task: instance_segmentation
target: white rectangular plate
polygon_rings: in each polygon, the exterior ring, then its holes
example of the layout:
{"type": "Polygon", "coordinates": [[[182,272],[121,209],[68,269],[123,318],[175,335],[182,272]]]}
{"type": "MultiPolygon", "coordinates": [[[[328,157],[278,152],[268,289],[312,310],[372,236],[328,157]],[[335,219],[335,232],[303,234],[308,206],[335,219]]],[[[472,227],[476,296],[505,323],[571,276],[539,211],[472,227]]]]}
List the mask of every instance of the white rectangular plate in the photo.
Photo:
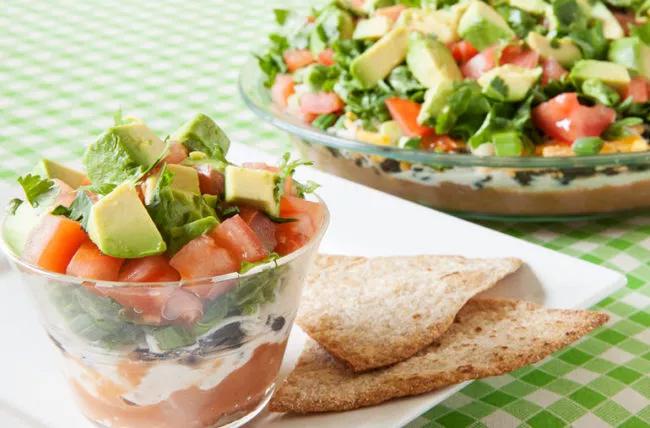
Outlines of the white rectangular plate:
{"type": "MultiPolygon", "coordinates": [[[[323,185],[318,194],[326,201],[331,212],[331,224],[321,247],[321,252],[356,255],[454,254],[485,257],[514,256],[524,259],[526,266],[490,291],[491,295],[527,299],[550,307],[571,308],[588,307],[625,284],[624,275],[520,240],[315,170],[305,170],[298,176],[316,181],[323,185]]],[[[8,274],[0,258],[0,268],[5,272],[0,279],[4,291],[0,300],[0,338],[3,344],[0,354],[0,421],[11,421],[12,426],[64,428],[87,428],[93,426],[76,411],[73,399],[58,368],[58,354],[38,324],[36,312],[29,303],[25,292],[12,274],[8,274]]],[[[367,427],[401,427],[461,388],[462,384],[424,395],[397,400],[373,407],[347,412],[298,417],[263,413],[251,425],[257,428],[268,427],[296,428],[307,426],[316,428],[367,427]]],[[[305,338],[301,330],[294,327],[283,366],[282,377],[286,376],[300,354],[305,338]]],[[[242,146],[235,146],[230,157],[237,162],[258,160],[275,161],[269,156],[242,146]]],[[[10,191],[5,185],[0,191],[0,202],[7,201],[10,191]]]]}

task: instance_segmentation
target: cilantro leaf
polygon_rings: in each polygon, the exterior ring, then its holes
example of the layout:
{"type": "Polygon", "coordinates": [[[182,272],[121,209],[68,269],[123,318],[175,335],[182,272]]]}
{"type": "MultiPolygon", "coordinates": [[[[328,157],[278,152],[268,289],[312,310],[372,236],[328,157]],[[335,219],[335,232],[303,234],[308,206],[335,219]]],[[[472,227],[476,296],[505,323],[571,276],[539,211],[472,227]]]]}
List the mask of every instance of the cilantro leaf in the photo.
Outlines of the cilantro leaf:
{"type": "Polygon", "coordinates": [[[308,194],[312,193],[321,186],[321,185],[310,180],[303,184],[296,181],[294,181],[294,186],[296,189],[297,193],[300,198],[304,198],[306,194],[308,194]]]}
{"type": "Polygon", "coordinates": [[[15,215],[16,212],[19,207],[24,201],[18,198],[13,198],[9,203],[7,209],[9,215],[15,215]]]}
{"type": "Polygon", "coordinates": [[[75,221],[79,222],[84,230],[87,230],[87,226],[90,215],[90,211],[92,207],[93,203],[86,191],[78,191],[76,196],[69,208],[59,204],[52,212],[53,215],[61,215],[75,221]]]}
{"type": "Polygon", "coordinates": [[[54,181],[40,176],[38,175],[28,174],[18,178],[18,182],[23,189],[26,198],[32,207],[36,208],[40,206],[46,206],[55,199],[59,191],[58,186],[56,186],[54,181]]]}
{"type": "Polygon", "coordinates": [[[278,203],[284,194],[285,186],[285,182],[292,177],[296,169],[300,166],[306,166],[313,165],[313,162],[300,160],[290,161],[290,153],[287,152],[283,155],[276,180],[274,192],[275,201],[278,203]]]}

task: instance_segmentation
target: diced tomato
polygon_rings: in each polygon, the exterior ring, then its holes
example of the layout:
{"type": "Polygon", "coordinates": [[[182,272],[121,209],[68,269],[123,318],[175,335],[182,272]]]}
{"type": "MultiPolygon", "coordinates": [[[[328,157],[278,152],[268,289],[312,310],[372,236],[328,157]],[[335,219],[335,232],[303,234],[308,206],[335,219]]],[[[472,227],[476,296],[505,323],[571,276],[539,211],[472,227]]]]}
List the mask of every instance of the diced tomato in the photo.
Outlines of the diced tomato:
{"type": "Polygon", "coordinates": [[[503,48],[500,59],[500,64],[511,64],[526,68],[533,68],[537,66],[539,62],[539,54],[532,50],[527,50],[518,45],[510,45],[503,48]]]}
{"type": "Polygon", "coordinates": [[[335,64],[334,57],[334,52],[331,48],[327,48],[322,51],[318,54],[318,63],[322,65],[329,66],[333,65],[335,64]]]}
{"type": "Polygon", "coordinates": [[[393,97],[385,100],[385,103],[393,119],[398,122],[399,127],[405,135],[410,137],[431,135],[433,133],[433,129],[421,125],[417,123],[417,118],[421,109],[421,105],[415,102],[409,100],[393,97]]]}
{"type": "Polygon", "coordinates": [[[650,100],[650,82],[642,76],[637,76],[632,78],[628,86],[622,90],[622,97],[625,99],[632,96],[632,100],[637,103],[644,103],[650,100]]]}
{"type": "Polygon", "coordinates": [[[276,224],[272,221],[262,212],[253,208],[245,206],[240,206],[240,216],[249,226],[255,233],[260,240],[264,248],[269,252],[273,250],[277,244],[275,234],[276,224]]]}
{"type": "Polygon", "coordinates": [[[173,164],[179,164],[188,157],[188,153],[186,147],[179,143],[172,143],[169,147],[169,151],[167,155],[164,160],[166,163],[173,164]]]}
{"type": "Polygon", "coordinates": [[[210,234],[216,244],[221,247],[227,249],[234,258],[240,263],[244,261],[251,262],[256,262],[268,256],[268,252],[263,246],[261,241],[255,233],[238,214],[227,219],[217,226],[210,234]]]}
{"type": "Polygon", "coordinates": [[[182,279],[191,279],[215,276],[239,271],[240,267],[240,262],[235,259],[227,250],[218,246],[210,236],[202,235],[189,242],[178,251],[170,260],[170,265],[180,273],[182,279]]]}
{"type": "MultiPolygon", "coordinates": [[[[247,162],[242,164],[242,167],[247,168],[254,169],[258,169],[265,170],[276,173],[279,172],[279,168],[275,166],[269,165],[265,163],[259,162],[247,162]]],[[[285,182],[284,190],[286,195],[294,195],[295,191],[292,178],[288,177],[285,182]]]]}
{"type": "Polygon", "coordinates": [[[26,242],[23,254],[24,259],[46,270],[59,273],[65,273],[67,266],[74,255],[87,237],[80,224],[65,217],[61,216],[48,215],[44,216],[43,220],[31,232],[26,242]]]}
{"type": "Polygon", "coordinates": [[[396,22],[400,15],[406,8],[406,6],[401,4],[397,5],[379,8],[375,11],[375,15],[384,16],[396,22]]]}
{"type": "Polygon", "coordinates": [[[460,68],[465,77],[473,79],[477,79],[483,74],[497,65],[497,46],[492,46],[475,55],[460,68]]]}
{"type": "Polygon", "coordinates": [[[572,142],[581,137],[592,136],[598,136],[616,119],[616,112],[612,109],[600,104],[591,107],[580,105],[576,93],[563,93],[546,102],[534,108],[532,116],[535,124],[549,136],[563,141],[572,142]]]}
{"type": "Polygon", "coordinates": [[[469,41],[461,40],[462,41],[452,42],[449,47],[456,62],[463,64],[468,61],[478,53],[478,51],[469,41]]]}
{"type": "Polygon", "coordinates": [[[201,318],[203,314],[203,305],[201,299],[192,293],[181,288],[172,286],[125,286],[103,287],[88,285],[91,290],[114,300],[128,310],[127,315],[136,319],[140,322],[151,325],[163,325],[178,322],[185,324],[192,324],[201,318]]]}
{"type": "Polygon", "coordinates": [[[316,62],[310,50],[306,49],[297,49],[295,50],[289,50],[283,53],[283,57],[286,64],[289,72],[293,72],[301,68],[316,62]]]}
{"type": "Polygon", "coordinates": [[[282,197],[280,207],[280,213],[282,217],[297,219],[294,222],[284,223],[276,225],[276,238],[278,243],[276,247],[276,252],[283,255],[291,253],[306,244],[318,231],[322,224],[324,217],[324,209],[321,204],[294,197],[282,197]]]}
{"type": "Polygon", "coordinates": [[[333,113],[341,110],[344,106],[340,98],[333,92],[324,92],[312,93],[308,92],[301,95],[299,102],[301,111],[306,114],[316,114],[316,115],[333,113]]]}
{"type": "Polygon", "coordinates": [[[122,267],[117,280],[127,282],[168,282],[180,280],[180,275],[175,269],[171,267],[167,258],[161,255],[155,255],[136,259],[127,260],[122,267]]]}
{"type": "Polygon", "coordinates": [[[292,76],[287,74],[278,74],[271,88],[271,96],[274,103],[279,106],[283,108],[287,108],[287,101],[290,96],[295,93],[295,86],[294,81],[292,76]]]}
{"type": "Polygon", "coordinates": [[[202,194],[219,195],[223,193],[225,188],[225,180],[223,174],[217,170],[212,165],[206,164],[199,164],[195,166],[198,174],[200,190],[202,194]]]}
{"type": "Polygon", "coordinates": [[[562,67],[562,65],[553,58],[546,58],[542,63],[543,72],[542,77],[542,84],[545,85],[554,80],[558,80],[568,73],[568,71],[562,67]]]}
{"type": "Polygon", "coordinates": [[[66,274],[79,277],[107,281],[114,281],[118,279],[120,269],[125,260],[103,254],[95,244],[90,240],[86,240],[78,249],[70,261],[66,269],[66,274]]]}
{"type": "Polygon", "coordinates": [[[310,239],[313,233],[313,230],[310,217],[304,213],[295,213],[290,216],[296,221],[278,224],[276,228],[276,237],[277,243],[275,250],[278,254],[283,255],[289,254],[304,246],[310,239]]]}
{"type": "Polygon", "coordinates": [[[636,20],[634,12],[613,12],[614,16],[619,23],[623,29],[626,36],[630,34],[630,25],[636,24],[636,20]]]}

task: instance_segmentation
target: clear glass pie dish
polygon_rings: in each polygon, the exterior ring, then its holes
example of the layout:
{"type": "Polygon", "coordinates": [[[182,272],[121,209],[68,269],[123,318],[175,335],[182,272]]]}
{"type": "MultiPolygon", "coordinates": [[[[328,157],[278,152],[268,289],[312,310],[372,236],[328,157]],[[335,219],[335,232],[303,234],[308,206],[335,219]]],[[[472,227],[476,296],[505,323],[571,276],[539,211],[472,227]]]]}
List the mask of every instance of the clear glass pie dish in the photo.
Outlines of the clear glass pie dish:
{"type": "Polygon", "coordinates": [[[646,211],[650,206],[650,152],[625,153],[574,157],[504,157],[438,153],[387,146],[380,146],[341,137],[310,126],[282,111],[272,103],[269,90],[263,84],[263,75],[255,60],[251,59],[240,71],[239,89],[245,103],[259,118],[288,133],[293,144],[304,157],[314,161],[317,168],[435,209],[470,218],[530,221],[557,221],[610,216],[626,212],[646,211]]]}
{"type": "Polygon", "coordinates": [[[14,253],[7,241],[7,231],[3,222],[0,246],[18,275],[12,277],[23,287],[27,287],[40,316],[41,324],[62,355],[63,370],[82,413],[98,426],[117,428],[190,428],[237,427],[246,423],[263,409],[271,397],[298,307],[306,274],[328,225],[329,214],[327,208],[318,232],[301,248],[276,260],[256,266],[246,272],[174,282],[116,282],[92,280],[46,271],[24,260],[14,253]]]}

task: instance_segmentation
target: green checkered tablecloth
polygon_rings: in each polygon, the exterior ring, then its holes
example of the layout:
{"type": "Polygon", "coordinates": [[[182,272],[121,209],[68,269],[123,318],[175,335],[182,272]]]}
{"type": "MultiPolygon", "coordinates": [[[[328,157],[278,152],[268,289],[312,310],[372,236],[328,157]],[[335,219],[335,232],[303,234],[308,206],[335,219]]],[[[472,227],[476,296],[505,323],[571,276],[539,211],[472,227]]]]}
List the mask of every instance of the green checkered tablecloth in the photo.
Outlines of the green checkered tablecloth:
{"type": "MultiPolygon", "coordinates": [[[[173,1],[1,0],[0,5],[0,180],[10,180],[28,170],[40,156],[69,162],[79,156],[87,143],[111,122],[112,114],[118,107],[142,117],[163,135],[198,110],[216,118],[233,140],[280,153],[287,143],[285,136],[256,120],[244,107],[235,89],[238,72],[250,51],[264,43],[266,33],[274,29],[272,7],[300,7],[301,0],[173,1]]],[[[412,422],[411,426],[482,427],[556,427],[569,425],[588,428],[604,426],[650,427],[650,216],[576,224],[495,226],[507,233],[628,274],[628,287],[596,305],[613,317],[607,328],[601,330],[577,344],[536,365],[511,374],[475,382],[412,422]]]]}

